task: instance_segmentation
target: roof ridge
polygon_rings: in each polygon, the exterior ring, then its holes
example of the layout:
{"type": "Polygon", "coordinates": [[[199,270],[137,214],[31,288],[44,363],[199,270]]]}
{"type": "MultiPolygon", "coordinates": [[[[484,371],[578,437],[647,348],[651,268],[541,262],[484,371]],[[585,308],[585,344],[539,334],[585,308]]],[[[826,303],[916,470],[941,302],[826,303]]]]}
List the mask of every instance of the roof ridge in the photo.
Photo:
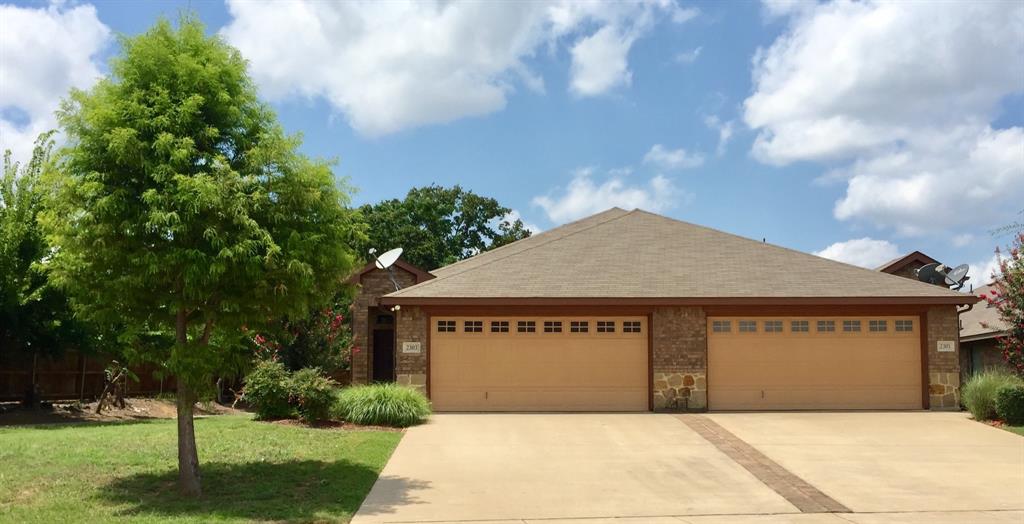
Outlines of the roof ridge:
{"type": "MultiPolygon", "coordinates": [[[[625,213],[598,222],[587,227],[536,244],[502,257],[491,257],[492,259],[464,270],[444,274],[416,285],[391,293],[390,296],[399,296],[405,291],[417,286],[421,289],[431,282],[435,283],[485,267],[495,262],[509,258],[564,239],[626,217],[638,210],[628,212],[616,206],[601,213],[604,213],[617,209],[625,213]]],[[[568,223],[548,232],[552,232],[597,216],[592,215],[573,222],[568,223]]],[[[516,243],[512,243],[486,253],[492,254],[516,243]]],[[[471,258],[459,262],[465,262],[473,258],[471,258]]],[[[451,267],[459,263],[457,263],[445,267],[451,267]]]]}
{"type": "MultiPolygon", "coordinates": [[[[877,275],[884,275],[904,281],[908,280],[919,283],[922,285],[932,285],[891,274],[823,257],[791,248],[774,244],[769,244],[765,241],[759,243],[754,239],[749,238],[736,234],[701,225],[639,209],[633,210],[635,211],[662,219],[676,222],[702,229],[730,236],[738,239],[772,248],[819,259],[828,263],[840,265],[871,273],[877,275]]],[[[951,293],[961,294],[962,293],[946,289],[951,293]]]]}

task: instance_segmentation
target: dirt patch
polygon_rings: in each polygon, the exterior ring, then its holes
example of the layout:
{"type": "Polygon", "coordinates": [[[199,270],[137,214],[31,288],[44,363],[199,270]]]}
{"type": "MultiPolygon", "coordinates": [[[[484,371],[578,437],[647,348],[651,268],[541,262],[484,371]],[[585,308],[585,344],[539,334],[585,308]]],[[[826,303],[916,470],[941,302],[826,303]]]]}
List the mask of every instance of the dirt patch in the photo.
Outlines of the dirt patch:
{"type": "MultiPolygon", "coordinates": [[[[84,403],[55,403],[51,406],[36,410],[24,409],[16,405],[6,404],[0,412],[0,426],[70,423],[110,422],[155,419],[170,419],[176,417],[176,407],[173,400],[142,398],[128,398],[125,408],[106,406],[100,415],[95,414],[96,402],[84,403]]],[[[214,403],[196,404],[195,412],[196,416],[209,416],[227,414],[244,413],[244,411],[214,403]]]]}

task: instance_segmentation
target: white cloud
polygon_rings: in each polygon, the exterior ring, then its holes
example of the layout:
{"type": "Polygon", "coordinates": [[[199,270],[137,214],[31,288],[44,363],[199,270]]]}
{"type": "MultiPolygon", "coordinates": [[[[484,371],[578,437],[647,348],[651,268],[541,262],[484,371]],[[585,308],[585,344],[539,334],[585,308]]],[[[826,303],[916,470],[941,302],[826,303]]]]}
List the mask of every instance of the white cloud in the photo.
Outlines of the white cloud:
{"type": "Polygon", "coordinates": [[[621,177],[611,176],[600,182],[594,180],[593,169],[585,168],[577,171],[561,196],[538,196],[533,199],[533,204],[542,208],[553,223],[562,223],[581,218],[616,206],[627,210],[639,208],[654,212],[661,212],[693,197],[675,186],[671,180],[660,175],[654,177],[645,185],[630,185],[621,177]]]}
{"type": "Polygon", "coordinates": [[[994,275],[1000,274],[998,258],[994,255],[987,260],[978,261],[968,264],[970,268],[968,274],[970,276],[969,285],[977,288],[989,284],[995,280],[994,275]]]}
{"type": "Polygon", "coordinates": [[[716,153],[719,157],[723,155],[730,140],[732,139],[734,131],[734,121],[723,121],[717,116],[712,115],[705,117],[704,121],[706,126],[718,132],[719,136],[718,144],[716,149],[716,153]]]}
{"type": "Polygon", "coordinates": [[[964,247],[974,242],[975,238],[973,234],[967,233],[962,234],[954,235],[950,240],[954,247],[964,247]]]}
{"type": "Polygon", "coordinates": [[[517,209],[513,209],[501,219],[510,223],[512,223],[518,220],[523,220],[523,226],[533,234],[541,233],[544,230],[535,224],[526,221],[517,209]]]}
{"type": "Polygon", "coordinates": [[[841,242],[834,243],[822,250],[813,253],[818,256],[870,269],[874,269],[889,261],[899,257],[901,253],[896,245],[886,240],[878,240],[865,237],[841,242]]]}
{"type": "Polygon", "coordinates": [[[798,2],[769,2],[764,5],[770,14],[789,17],[787,30],[767,49],[760,49],[754,57],[754,92],[745,102],[744,121],[758,132],[752,152],[759,161],[780,166],[799,161],[823,162],[833,167],[828,175],[848,182],[846,195],[836,203],[835,214],[840,220],[863,221],[906,234],[920,234],[964,226],[990,226],[1017,210],[1024,197],[1024,128],[995,129],[991,126],[1001,102],[1007,95],[1024,92],[1024,78],[1018,65],[1024,62],[1024,4],[1017,2],[836,2],[828,3],[798,2]]]}
{"type": "Polygon", "coordinates": [[[675,57],[676,62],[683,64],[691,64],[695,62],[699,57],[703,48],[699,46],[690,50],[677,53],[675,57]]]}
{"type": "Polygon", "coordinates": [[[16,160],[26,161],[31,153],[33,143],[39,134],[57,127],[54,112],[71,87],[88,88],[101,76],[96,56],[110,43],[110,30],[98,19],[95,8],[89,4],[66,8],[55,4],[44,8],[25,8],[0,4],[0,18],[3,29],[0,33],[0,150],[11,149],[16,160]]]}
{"type": "Polygon", "coordinates": [[[656,144],[644,155],[643,162],[664,170],[674,170],[698,167],[703,164],[704,160],[703,156],[698,153],[691,153],[682,148],[673,150],[665,148],[662,144],[656,144]]]}
{"type": "Polygon", "coordinates": [[[492,113],[505,107],[508,95],[521,85],[535,92],[544,92],[543,78],[525,64],[540,53],[568,45],[573,55],[571,90],[578,95],[595,95],[630,82],[627,54],[632,43],[648,31],[658,17],[681,22],[696,12],[681,8],[672,0],[649,0],[637,2],[578,2],[570,0],[549,0],[541,2],[449,2],[440,0],[416,2],[323,2],[312,0],[293,0],[286,3],[227,0],[232,20],[222,31],[227,40],[249,58],[251,71],[265,95],[277,99],[295,96],[323,99],[346,116],[351,126],[364,135],[378,136],[406,129],[492,113]]]}

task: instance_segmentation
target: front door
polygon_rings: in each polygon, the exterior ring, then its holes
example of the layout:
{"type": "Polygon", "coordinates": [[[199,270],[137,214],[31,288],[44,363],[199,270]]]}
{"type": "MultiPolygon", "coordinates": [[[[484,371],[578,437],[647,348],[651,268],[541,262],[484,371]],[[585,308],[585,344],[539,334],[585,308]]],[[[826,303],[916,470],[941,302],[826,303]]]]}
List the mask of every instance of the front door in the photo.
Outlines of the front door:
{"type": "Polygon", "coordinates": [[[373,333],[372,370],[372,381],[377,382],[392,382],[395,380],[394,339],[394,330],[390,329],[375,329],[373,333]]]}

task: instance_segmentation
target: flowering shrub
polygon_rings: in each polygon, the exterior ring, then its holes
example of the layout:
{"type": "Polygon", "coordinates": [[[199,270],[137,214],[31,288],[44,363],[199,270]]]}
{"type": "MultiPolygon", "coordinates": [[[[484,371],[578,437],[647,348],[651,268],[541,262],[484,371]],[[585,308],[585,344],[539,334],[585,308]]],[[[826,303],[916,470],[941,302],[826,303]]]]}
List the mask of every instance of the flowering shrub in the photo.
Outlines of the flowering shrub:
{"type": "Polygon", "coordinates": [[[1006,335],[997,338],[998,344],[1009,367],[1019,376],[1024,376],[1024,253],[1024,232],[1019,232],[1006,258],[997,250],[1000,271],[1000,275],[996,280],[990,293],[981,295],[988,303],[997,308],[1000,318],[1008,327],[1006,335]]]}
{"type": "Polygon", "coordinates": [[[310,367],[319,368],[327,373],[349,369],[351,362],[352,343],[351,328],[344,312],[348,305],[340,303],[311,313],[308,318],[295,320],[291,319],[284,319],[278,322],[272,332],[253,334],[252,338],[257,360],[269,360],[281,362],[287,369],[294,370],[310,367]]]}

